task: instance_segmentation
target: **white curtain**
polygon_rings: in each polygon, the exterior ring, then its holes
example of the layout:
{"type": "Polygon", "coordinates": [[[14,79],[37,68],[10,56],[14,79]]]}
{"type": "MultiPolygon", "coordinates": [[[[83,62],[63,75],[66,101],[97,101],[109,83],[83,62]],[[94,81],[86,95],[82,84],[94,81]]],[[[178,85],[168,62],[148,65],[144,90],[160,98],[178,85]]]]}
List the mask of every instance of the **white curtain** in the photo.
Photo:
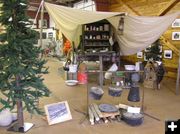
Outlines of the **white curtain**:
{"type": "Polygon", "coordinates": [[[119,22],[120,16],[118,16],[125,13],[119,12],[96,12],[80,10],[52,4],[45,2],[45,7],[49,14],[52,18],[54,21],[56,25],[61,31],[70,41],[74,41],[76,46],[77,46],[79,41],[79,37],[82,33],[82,24],[85,24],[95,22],[103,19],[107,19],[114,27],[116,29],[116,33],[117,37],[121,50],[121,54],[124,55],[129,55],[137,53],[137,52],[142,50],[158,39],[162,33],[166,31],[167,29],[180,13],[180,12],[175,13],[173,14],[160,17],[146,17],[134,16],[126,15],[124,21],[124,30],[123,35],[118,35],[117,29],[118,29],[119,22]]]}
{"type": "MultiPolygon", "coordinates": [[[[124,23],[124,30],[123,35],[118,35],[118,32],[116,30],[116,36],[121,49],[121,54],[124,55],[129,55],[134,54],[142,50],[143,50],[159,38],[168,28],[177,17],[178,16],[180,15],[180,12],[164,16],[156,17],[135,16],[131,16],[129,15],[125,16],[124,23]]],[[[113,17],[107,20],[109,20],[109,21],[115,28],[117,30],[118,25],[119,21],[119,17],[113,17]]]]}
{"type": "Polygon", "coordinates": [[[122,14],[123,13],[107,12],[97,12],[87,11],[79,9],[70,8],[53,4],[52,4],[45,2],[45,7],[49,14],[52,18],[54,21],[56,25],[66,37],[67,38],[71,41],[74,41],[76,46],[78,45],[78,39],[82,32],[82,24],[90,23],[94,22],[111,17],[117,15],[122,14]]]}

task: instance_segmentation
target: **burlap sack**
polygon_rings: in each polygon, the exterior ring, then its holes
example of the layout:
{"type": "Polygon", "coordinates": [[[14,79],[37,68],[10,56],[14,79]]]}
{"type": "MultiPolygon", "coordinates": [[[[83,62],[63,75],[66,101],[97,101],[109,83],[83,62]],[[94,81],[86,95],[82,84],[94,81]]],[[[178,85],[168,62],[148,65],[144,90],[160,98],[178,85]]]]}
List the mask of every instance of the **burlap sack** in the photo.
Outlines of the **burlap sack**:
{"type": "Polygon", "coordinates": [[[153,89],[155,84],[153,80],[151,79],[147,79],[149,80],[144,80],[144,84],[143,82],[144,87],[153,89]]]}

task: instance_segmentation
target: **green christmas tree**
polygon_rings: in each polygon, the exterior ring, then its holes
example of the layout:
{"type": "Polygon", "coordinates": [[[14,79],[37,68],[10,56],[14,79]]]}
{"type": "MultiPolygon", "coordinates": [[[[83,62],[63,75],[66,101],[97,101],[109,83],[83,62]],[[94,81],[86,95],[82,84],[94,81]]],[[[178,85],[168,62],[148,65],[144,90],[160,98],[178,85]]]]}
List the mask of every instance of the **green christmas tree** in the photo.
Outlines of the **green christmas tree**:
{"type": "Polygon", "coordinates": [[[4,106],[1,109],[7,108],[14,109],[17,105],[18,125],[19,128],[23,127],[24,123],[23,116],[23,110],[27,110],[30,113],[35,113],[42,114],[42,110],[36,105],[37,99],[44,96],[49,96],[50,92],[47,87],[43,84],[43,80],[42,75],[48,73],[47,68],[44,66],[46,62],[42,59],[38,57],[41,52],[41,49],[33,45],[37,39],[37,33],[29,27],[32,22],[30,22],[28,16],[26,15],[28,3],[27,0],[0,0],[0,4],[2,4],[1,10],[0,21],[1,25],[5,26],[6,32],[1,34],[0,35],[0,86],[1,96],[4,95],[4,97],[0,98],[0,103],[4,106]]]}
{"type": "Polygon", "coordinates": [[[160,39],[159,39],[153,43],[149,49],[149,51],[145,53],[146,57],[147,60],[151,60],[149,59],[156,61],[161,61],[162,59],[161,54],[162,56],[162,50],[161,49],[162,45],[161,44],[160,39]]]}

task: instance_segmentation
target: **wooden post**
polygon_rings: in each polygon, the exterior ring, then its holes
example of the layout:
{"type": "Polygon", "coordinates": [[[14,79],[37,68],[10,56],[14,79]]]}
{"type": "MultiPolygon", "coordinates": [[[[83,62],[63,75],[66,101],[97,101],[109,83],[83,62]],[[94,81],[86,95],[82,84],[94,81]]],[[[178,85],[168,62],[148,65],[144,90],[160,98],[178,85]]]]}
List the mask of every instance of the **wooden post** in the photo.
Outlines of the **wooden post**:
{"type": "Polygon", "coordinates": [[[18,126],[19,130],[20,128],[24,128],[24,123],[23,110],[22,102],[19,98],[17,101],[17,112],[18,126]]]}
{"type": "Polygon", "coordinates": [[[89,120],[92,126],[93,124],[94,126],[94,116],[92,111],[90,107],[90,105],[88,109],[89,120]]]}
{"type": "Polygon", "coordinates": [[[104,80],[103,73],[103,59],[102,55],[99,55],[100,67],[99,81],[101,83],[99,83],[101,88],[103,88],[103,78],[104,80]]]}
{"type": "Polygon", "coordinates": [[[40,48],[42,48],[42,37],[43,29],[43,25],[44,11],[44,0],[42,0],[41,13],[41,20],[40,33],[40,48]]]}
{"type": "MultiPolygon", "coordinates": [[[[18,129],[23,128],[24,127],[24,123],[23,110],[22,102],[18,97],[16,102],[17,106],[17,113],[18,125],[18,129]]],[[[16,87],[19,88],[20,88],[20,83],[19,85],[20,77],[18,74],[16,77],[16,87]]],[[[20,94],[20,91],[17,91],[17,94],[20,94]]]]}
{"type": "Polygon", "coordinates": [[[90,106],[89,106],[94,116],[96,121],[99,121],[100,119],[100,118],[96,112],[96,111],[91,103],[90,106]]]}
{"type": "MultiPolygon", "coordinates": [[[[177,75],[176,86],[176,95],[179,95],[179,89],[180,75],[180,56],[179,54],[178,67],[177,75]]],[[[179,49],[179,53],[180,55],[180,51],[179,49]]]]}

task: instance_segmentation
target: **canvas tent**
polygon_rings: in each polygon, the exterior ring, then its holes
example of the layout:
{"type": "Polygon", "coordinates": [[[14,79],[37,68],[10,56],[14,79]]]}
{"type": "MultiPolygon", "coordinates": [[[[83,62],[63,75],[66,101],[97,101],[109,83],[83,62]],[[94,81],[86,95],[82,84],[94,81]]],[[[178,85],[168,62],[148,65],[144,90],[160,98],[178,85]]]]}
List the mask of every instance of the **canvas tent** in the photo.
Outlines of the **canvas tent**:
{"type": "Polygon", "coordinates": [[[169,15],[157,17],[133,16],[129,15],[126,14],[124,18],[124,28],[123,35],[119,35],[118,32],[118,28],[120,16],[126,13],[118,12],[94,12],[71,8],[52,4],[45,2],[45,7],[49,14],[52,18],[54,21],[56,25],[61,31],[70,41],[74,41],[77,46],[77,42],[82,31],[82,25],[85,24],[94,22],[99,21],[103,19],[107,19],[112,25],[116,30],[115,35],[117,36],[117,40],[120,46],[121,51],[120,49],[122,55],[129,55],[134,54],[144,49],[158,39],[168,28],[172,23],[180,14],[180,12],[174,13],[169,15]]]}

